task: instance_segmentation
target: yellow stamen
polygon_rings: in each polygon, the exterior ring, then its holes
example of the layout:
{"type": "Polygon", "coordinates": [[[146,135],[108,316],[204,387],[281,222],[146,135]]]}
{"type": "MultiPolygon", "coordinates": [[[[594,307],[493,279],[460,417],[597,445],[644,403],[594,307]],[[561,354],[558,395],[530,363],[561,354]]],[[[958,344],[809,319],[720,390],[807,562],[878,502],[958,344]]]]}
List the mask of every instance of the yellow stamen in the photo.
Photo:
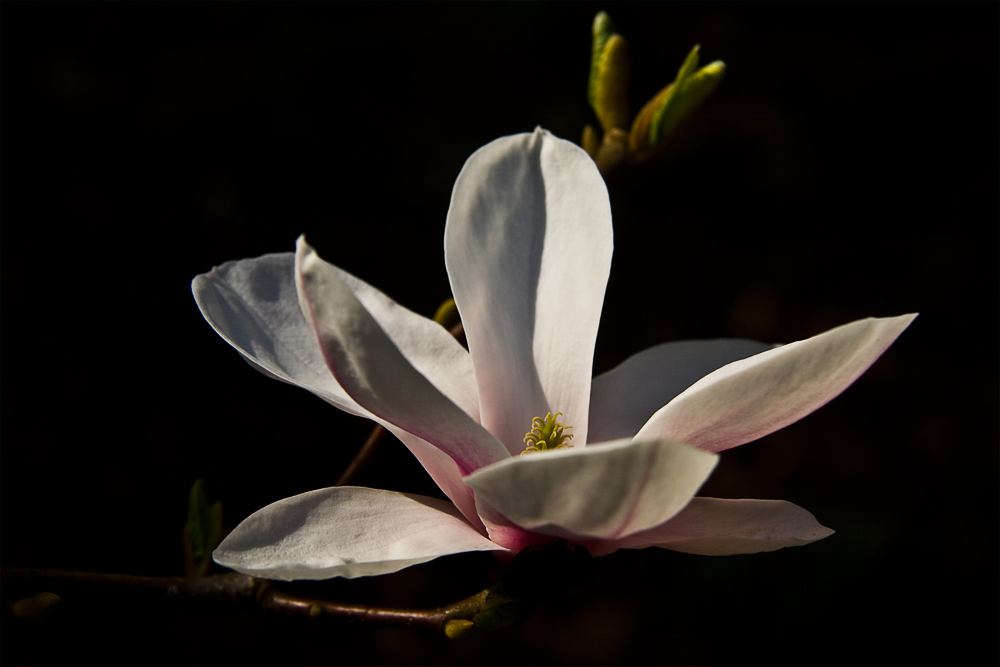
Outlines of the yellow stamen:
{"type": "Polygon", "coordinates": [[[544,418],[534,417],[532,421],[532,427],[523,439],[527,444],[526,449],[520,454],[523,456],[530,453],[568,448],[567,442],[575,436],[564,432],[572,428],[557,421],[562,413],[556,413],[554,417],[549,411],[544,418]]]}

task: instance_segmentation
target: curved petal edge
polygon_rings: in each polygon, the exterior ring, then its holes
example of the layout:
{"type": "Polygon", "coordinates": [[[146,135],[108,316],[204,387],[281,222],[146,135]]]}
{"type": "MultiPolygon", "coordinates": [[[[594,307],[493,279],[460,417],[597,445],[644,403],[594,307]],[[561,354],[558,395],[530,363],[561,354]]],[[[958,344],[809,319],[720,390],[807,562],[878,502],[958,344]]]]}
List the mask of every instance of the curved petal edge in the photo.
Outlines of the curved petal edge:
{"type": "Polygon", "coordinates": [[[590,420],[588,438],[590,444],[635,436],[650,417],[698,380],[725,365],[771,349],[772,345],[745,339],[716,339],[668,342],[648,348],[631,356],[614,368],[594,378],[591,389],[590,420]]]}
{"type": "Polygon", "coordinates": [[[454,459],[463,475],[508,457],[507,449],[466,411],[440,390],[410,362],[373,316],[352,292],[334,267],[321,259],[301,236],[297,242],[296,273],[299,301],[303,313],[312,326],[326,364],[339,384],[351,398],[374,415],[436,446],[454,459]]]}
{"type": "Polygon", "coordinates": [[[481,422],[515,456],[523,449],[522,439],[533,417],[561,411],[582,445],[586,441],[594,349],[613,250],[611,211],[607,190],[594,162],[582,149],[539,128],[534,132],[499,138],[476,151],[466,162],[454,186],[445,229],[445,260],[454,296],[464,326],[479,389],[481,422]]]}
{"type": "Polygon", "coordinates": [[[917,314],[888,318],[870,318],[849,323],[808,339],[781,346],[722,367],[695,383],[654,414],[638,433],[636,438],[665,438],[687,443],[708,451],[717,452],[755,440],[797,421],[824,405],[842,392],[864,373],[910,324],[917,314]]]}
{"type": "Polygon", "coordinates": [[[445,555],[474,551],[504,550],[473,529],[447,501],[415,495],[357,487],[331,487],[302,494],[278,501],[251,515],[226,537],[212,556],[218,564],[255,577],[280,580],[346,578],[386,574],[445,555]]]}
{"type": "Polygon", "coordinates": [[[296,291],[293,253],[281,253],[225,263],[195,277],[192,282],[192,292],[203,317],[221,337],[238,351],[251,366],[267,376],[305,389],[348,413],[368,417],[372,416],[346,394],[330,373],[320,352],[312,329],[300,312],[296,291]]]}
{"type": "Polygon", "coordinates": [[[696,555],[730,555],[766,552],[786,547],[804,545],[830,536],[834,531],[821,525],[810,512],[792,503],[781,500],[736,500],[696,497],[680,512],[670,520],[649,530],[634,534],[620,540],[611,540],[588,545],[593,555],[600,556],[622,548],[640,549],[653,546],[696,555]]]}
{"type": "Polygon", "coordinates": [[[719,458],[715,455],[677,442],[623,440],[589,448],[570,448],[514,458],[482,469],[465,478],[466,484],[475,491],[478,512],[488,527],[491,523],[502,524],[506,520],[523,529],[566,538],[586,537],[611,539],[648,529],[669,519],[686,505],[711,473],[719,458]]]}

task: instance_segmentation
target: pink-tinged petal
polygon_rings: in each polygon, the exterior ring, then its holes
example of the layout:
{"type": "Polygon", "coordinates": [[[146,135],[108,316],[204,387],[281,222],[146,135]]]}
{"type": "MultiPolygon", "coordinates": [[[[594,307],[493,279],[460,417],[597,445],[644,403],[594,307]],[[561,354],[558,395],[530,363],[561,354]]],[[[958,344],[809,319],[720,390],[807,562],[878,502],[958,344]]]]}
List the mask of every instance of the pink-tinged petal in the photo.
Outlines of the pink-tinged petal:
{"type": "Polygon", "coordinates": [[[699,555],[722,555],[745,554],[771,551],[790,546],[801,546],[827,537],[835,532],[819,524],[813,515],[804,509],[786,501],[778,500],[733,500],[697,497],[671,520],[649,530],[633,534],[619,540],[611,540],[587,545],[592,554],[598,557],[622,548],[638,549],[653,546],[699,555]]]}
{"type": "Polygon", "coordinates": [[[377,420],[402,442],[424,468],[437,485],[458,509],[470,524],[483,535],[488,535],[487,531],[477,512],[473,495],[463,481],[461,472],[453,459],[435,446],[418,437],[382,420],[377,420]]]}
{"type": "Polygon", "coordinates": [[[321,354],[312,328],[301,313],[296,292],[293,253],[282,253],[226,263],[194,278],[192,289],[197,304],[207,322],[255,368],[268,376],[308,390],[339,408],[353,414],[369,416],[368,412],[347,395],[330,373],[321,354]]]}
{"type": "MultiPolygon", "coordinates": [[[[519,552],[528,546],[543,545],[552,541],[553,535],[527,530],[515,525],[497,512],[491,511],[489,515],[484,518],[486,533],[491,541],[514,552],[519,552]]],[[[567,532],[567,534],[558,536],[564,538],[573,539],[572,535],[567,532]]]]}
{"type": "Polygon", "coordinates": [[[503,445],[415,368],[350,289],[333,266],[321,260],[301,237],[297,243],[296,268],[300,308],[312,325],[326,364],[340,385],[360,405],[379,418],[436,446],[454,459],[463,475],[509,456],[503,445]]]}
{"type": "MultiPolygon", "coordinates": [[[[523,529],[560,537],[590,537],[614,539],[653,527],[669,519],[686,505],[710,474],[717,461],[717,456],[686,445],[668,441],[635,441],[623,440],[591,448],[569,448],[512,458],[480,470],[465,478],[465,483],[474,490],[478,511],[488,528],[491,523],[503,525],[505,520],[523,529]]],[[[491,534],[491,540],[503,539],[491,534]]]]}
{"type": "Polygon", "coordinates": [[[889,346],[917,315],[911,314],[890,318],[871,318],[850,323],[811,338],[779,347],[727,365],[701,379],[652,416],[636,435],[637,439],[667,438],[687,443],[708,451],[717,452],[757,439],[799,420],[837,396],[859,377],[889,346]]]}
{"type": "MultiPolygon", "coordinates": [[[[378,290],[336,266],[328,265],[351,291],[410,363],[436,387],[474,419],[479,419],[478,396],[471,356],[441,325],[401,306],[378,290]]],[[[454,460],[430,443],[379,418],[374,418],[402,441],[418,460],[435,482],[475,528],[485,535],[486,531],[476,512],[474,500],[454,460]]]]}
{"type": "Polygon", "coordinates": [[[421,496],[357,487],[335,487],[305,493],[273,503],[250,516],[225,538],[213,555],[214,560],[221,565],[255,577],[286,580],[369,576],[389,573],[448,554],[503,549],[488,540],[467,524],[449,502],[421,496]]]}
{"type": "Polygon", "coordinates": [[[539,129],[532,133],[499,138],[479,150],[468,159],[455,184],[445,232],[445,257],[454,296],[462,318],[478,382],[482,424],[505,444],[511,454],[520,453],[533,417],[561,411],[580,445],[586,442],[594,345],[608,276],[613,245],[610,206],[605,185],[592,159],[580,148],[539,129]]]}
{"type": "Polygon", "coordinates": [[[670,342],[649,348],[630,357],[613,369],[594,378],[591,390],[589,444],[633,437],[654,413],[698,380],[725,365],[771,349],[772,345],[744,339],[719,339],[715,340],[670,342]]]}

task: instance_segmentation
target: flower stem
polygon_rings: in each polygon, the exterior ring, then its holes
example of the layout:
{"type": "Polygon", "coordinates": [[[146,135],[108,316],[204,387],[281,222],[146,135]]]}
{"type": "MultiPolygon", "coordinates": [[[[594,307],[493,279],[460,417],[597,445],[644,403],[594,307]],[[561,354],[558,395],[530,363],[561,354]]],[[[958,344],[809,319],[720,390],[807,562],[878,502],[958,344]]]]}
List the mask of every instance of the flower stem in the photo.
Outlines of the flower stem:
{"type": "Polygon", "coordinates": [[[489,588],[467,598],[446,606],[421,610],[411,610],[352,604],[345,604],[299,597],[275,590],[271,590],[265,593],[261,600],[261,606],[263,610],[287,615],[317,617],[324,615],[356,621],[369,622],[392,626],[423,627],[439,632],[444,632],[446,623],[450,620],[461,619],[470,619],[482,609],[489,588]]]}
{"type": "Polygon", "coordinates": [[[349,485],[369,461],[375,450],[387,431],[383,426],[376,424],[366,441],[345,470],[336,481],[334,485],[339,486],[349,485]]]}

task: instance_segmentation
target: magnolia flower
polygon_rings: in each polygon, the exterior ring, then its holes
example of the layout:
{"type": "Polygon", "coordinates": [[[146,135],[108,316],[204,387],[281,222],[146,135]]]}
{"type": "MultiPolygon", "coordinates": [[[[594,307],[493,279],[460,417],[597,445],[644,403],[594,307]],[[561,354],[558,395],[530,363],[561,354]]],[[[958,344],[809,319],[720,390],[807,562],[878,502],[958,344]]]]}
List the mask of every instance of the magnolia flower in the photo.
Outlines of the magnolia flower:
{"type": "Polygon", "coordinates": [[[227,263],[193,279],[193,293],[206,320],[252,365],[269,376],[306,389],[342,410],[374,420],[394,434],[414,454],[451,502],[410,494],[356,487],[325,488],[275,502],[244,520],[213,554],[216,562],[246,574],[273,579],[316,579],[389,573],[448,554],[492,550],[515,551],[556,537],[574,541],[599,556],[623,548],[661,547],[689,553],[717,555],[760,552],[812,542],[833,533],[802,508],[782,500],[734,500],[694,497],[724,450],[752,441],[804,417],[843,391],[880,356],[916,315],[856,321],[806,340],[779,347],[738,339],[674,342],[646,349],[607,373],[592,378],[592,359],[612,252],[612,224],[608,193],[593,161],[579,148],[540,129],[532,133],[499,138],[472,154],[456,181],[445,228],[445,261],[455,300],[467,334],[468,352],[439,324],[404,308],[373,287],[324,260],[300,237],[296,251],[227,263]]]}

